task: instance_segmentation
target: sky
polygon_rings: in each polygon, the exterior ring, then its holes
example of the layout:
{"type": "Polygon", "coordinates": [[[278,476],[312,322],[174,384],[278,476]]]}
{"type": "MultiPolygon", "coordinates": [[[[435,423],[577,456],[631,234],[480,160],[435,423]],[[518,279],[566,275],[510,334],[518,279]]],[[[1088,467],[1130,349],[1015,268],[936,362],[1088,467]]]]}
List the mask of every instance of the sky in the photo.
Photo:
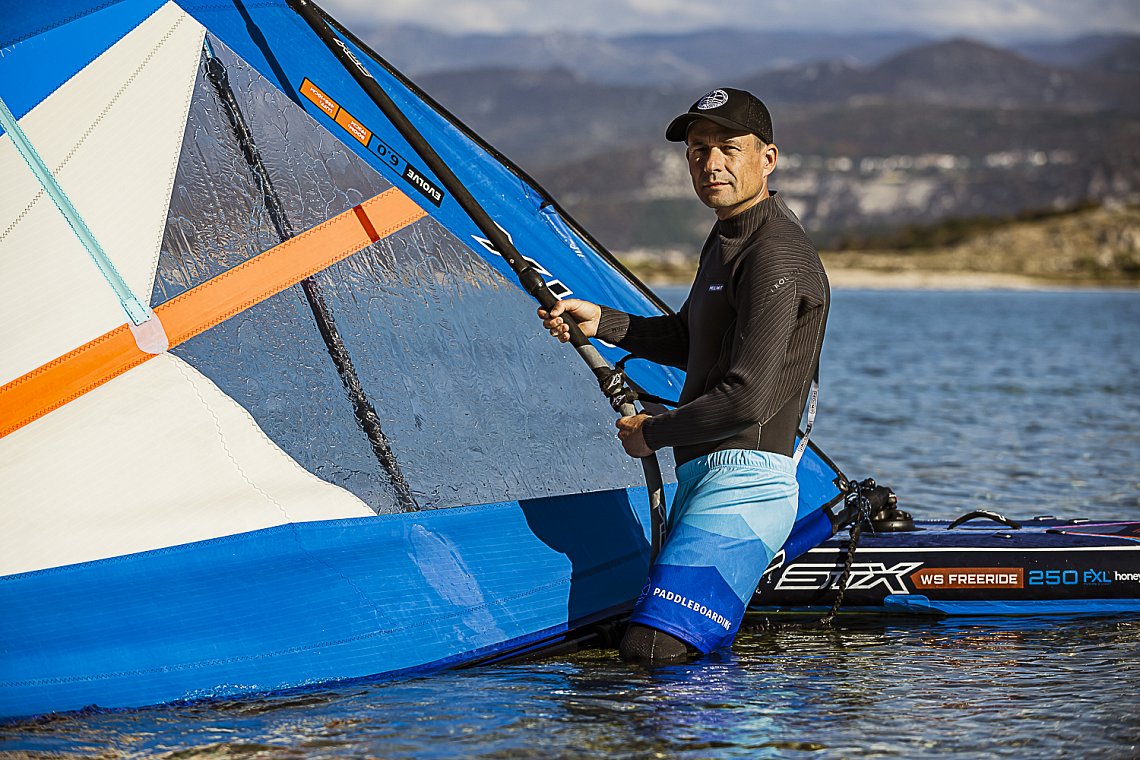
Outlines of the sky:
{"type": "Polygon", "coordinates": [[[608,36],[632,33],[672,33],[714,28],[739,27],[758,29],[834,32],[907,31],[934,37],[967,36],[990,42],[1063,39],[1090,33],[1121,32],[1140,34],[1140,0],[715,0],[453,0],[317,0],[318,4],[351,27],[353,22],[412,23],[458,34],[472,32],[583,32],[608,36]]]}

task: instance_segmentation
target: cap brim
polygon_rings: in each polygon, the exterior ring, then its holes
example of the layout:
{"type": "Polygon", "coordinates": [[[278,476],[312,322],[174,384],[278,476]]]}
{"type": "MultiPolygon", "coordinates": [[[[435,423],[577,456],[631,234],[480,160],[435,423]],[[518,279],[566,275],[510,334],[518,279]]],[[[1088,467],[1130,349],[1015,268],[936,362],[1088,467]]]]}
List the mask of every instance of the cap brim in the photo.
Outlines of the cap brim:
{"type": "Polygon", "coordinates": [[[687,133],[692,124],[699,120],[706,120],[728,128],[748,133],[756,134],[763,139],[765,138],[742,124],[719,116],[708,114],[697,114],[688,112],[677,117],[668,125],[665,135],[668,141],[677,142],[686,142],[687,133]]]}

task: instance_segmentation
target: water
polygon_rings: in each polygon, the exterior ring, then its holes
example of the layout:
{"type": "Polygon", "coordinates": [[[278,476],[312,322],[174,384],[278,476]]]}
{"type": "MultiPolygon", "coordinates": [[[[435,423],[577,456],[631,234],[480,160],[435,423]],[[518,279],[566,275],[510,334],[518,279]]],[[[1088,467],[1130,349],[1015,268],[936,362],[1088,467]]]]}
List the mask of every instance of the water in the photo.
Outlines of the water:
{"type": "MultiPolygon", "coordinates": [[[[585,652],[506,666],[487,666],[414,679],[358,684],[258,700],[71,715],[0,728],[0,756],[510,758],[1014,757],[1140,757],[1140,618],[1004,622],[996,620],[843,622],[836,631],[743,633],[733,649],[689,664],[650,670],[624,664],[610,651],[585,652]]],[[[851,478],[871,476],[897,490],[904,506],[922,517],[953,517],[981,505],[1015,516],[1046,514],[1140,519],[1140,294],[1122,292],[968,293],[836,291],[825,350],[817,440],[851,478]]],[[[684,294],[670,289],[664,296],[675,303],[684,294]]]]}
{"type": "Polygon", "coordinates": [[[1029,516],[1042,513],[1136,519],[1140,508],[1140,294],[1133,292],[898,292],[842,291],[835,293],[824,350],[817,440],[850,478],[870,476],[893,487],[905,507],[929,518],[950,518],[977,507],[1029,516]]]}

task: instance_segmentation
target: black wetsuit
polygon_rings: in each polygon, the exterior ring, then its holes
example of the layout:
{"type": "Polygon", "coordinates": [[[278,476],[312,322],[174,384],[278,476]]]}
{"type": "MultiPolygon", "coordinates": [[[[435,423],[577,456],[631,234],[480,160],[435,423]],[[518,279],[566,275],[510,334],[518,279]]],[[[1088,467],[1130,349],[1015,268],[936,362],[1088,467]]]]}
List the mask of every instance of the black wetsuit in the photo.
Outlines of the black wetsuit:
{"type": "Polygon", "coordinates": [[[829,302],[829,284],[817,252],[794,214],[776,193],[737,216],[717,222],[703,248],[698,271],[688,299],[676,315],[640,318],[604,306],[597,336],[649,361],[685,369],[686,377],[678,408],[647,420],[642,428],[648,445],[655,450],[672,445],[678,465],[720,449],[762,450],[792,456],[799,422],[819,360],[829,302]]]}

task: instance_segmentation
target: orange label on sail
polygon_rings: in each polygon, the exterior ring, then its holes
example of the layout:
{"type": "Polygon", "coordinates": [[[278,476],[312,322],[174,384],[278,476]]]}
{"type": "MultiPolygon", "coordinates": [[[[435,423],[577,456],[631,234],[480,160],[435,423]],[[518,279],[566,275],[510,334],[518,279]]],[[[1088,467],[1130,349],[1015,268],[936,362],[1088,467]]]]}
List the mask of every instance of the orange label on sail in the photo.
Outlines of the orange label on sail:
{"type": "Polygon", "coordinates": [[[917,589],[1024,588],[1024,568],[974,567],[972,568],[922,568],[909,577],[917,589]]]}
{"type": "Polygon", "coordinates": [[[335,119],[340,108],[339,104],[314,85],[311,81],[305,78],[300,89],[301,94],[303,95],[316,105],[323,111],[335,119]]]}
{"type": "Polygon", "coordinates": [[[365,146],[367,147],[372,134],[372,132],[364,126],[347,112],[341,109],[335,118],[336,122],[341,126],[365,146]]]}

